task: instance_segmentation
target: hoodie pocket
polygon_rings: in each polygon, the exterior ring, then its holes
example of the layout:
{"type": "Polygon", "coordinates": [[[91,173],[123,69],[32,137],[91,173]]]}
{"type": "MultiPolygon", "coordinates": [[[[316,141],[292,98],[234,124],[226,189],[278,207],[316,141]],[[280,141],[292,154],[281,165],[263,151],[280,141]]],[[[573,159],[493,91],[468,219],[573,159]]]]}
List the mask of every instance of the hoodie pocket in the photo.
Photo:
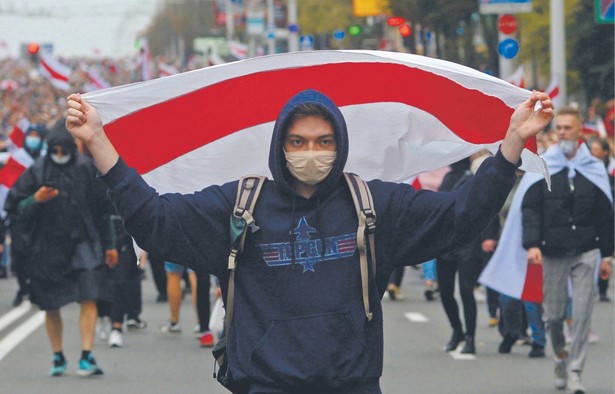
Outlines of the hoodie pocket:
{"type": "Polygon", "coordinates": [[[251,357],[254,378],[259,381],[271,383],[277,385],[294,387],[307,385],[335,387],[364,377],[368,364],[365,355],[366,344],[357,331],[348,313],[332,313],[323,315],[305,316],[273,321],[253,351],[251,357]]]}

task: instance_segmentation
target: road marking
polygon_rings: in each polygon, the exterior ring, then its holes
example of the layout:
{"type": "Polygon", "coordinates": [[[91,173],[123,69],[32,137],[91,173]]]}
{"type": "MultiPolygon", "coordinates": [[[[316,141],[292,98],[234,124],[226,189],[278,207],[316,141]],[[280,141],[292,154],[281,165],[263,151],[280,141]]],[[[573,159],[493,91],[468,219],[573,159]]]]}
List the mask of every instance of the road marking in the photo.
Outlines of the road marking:
{"type": "Polygon", "coordinates": [[[7,313],[0,318],[0,331],[1,331],[25,314],[32,308],[31,304],[29,300],[25,300],[27,301],[22,302],[19,306],[12,309],[7,313]]]}
{"type": "Polygon", "coordinates": [[[4,339],[0,341],[0,361],[13,350],[20,343],[43,324],[45,319],[45,312],[39,311],[31,317],[8,334],[4,339]]]}
{"type": "Polygon", "coordinates": [[[405,312],[405,317],[409,320],[414,323],[421,323],[428,322],[428,318],[424,315],[420,313],[412,312],[407,312],[406,314],[405,312]]]}

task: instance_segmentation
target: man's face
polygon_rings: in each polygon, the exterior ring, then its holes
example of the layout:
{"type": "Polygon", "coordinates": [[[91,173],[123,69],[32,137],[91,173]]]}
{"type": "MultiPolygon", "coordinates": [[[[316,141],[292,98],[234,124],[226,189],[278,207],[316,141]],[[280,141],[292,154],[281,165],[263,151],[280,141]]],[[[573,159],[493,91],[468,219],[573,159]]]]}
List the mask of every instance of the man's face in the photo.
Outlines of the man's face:
{"type": "Polygon", "coordinates": [[[332,125],[326,120],[319,116],[311,115],[299,119],[293,122],[290,126],[286,134],[284,142],[284,148],[286,152],[296,152],[308,150],[321,151],[336,151],[336,143],[332,125]]]}
{"type": "Polygon", "coordinates": [[[555,131],[559,140],[563,140],[576,141],[581,137],[582,127],[580,122],[576,116],[569,114],[563,114],[557,116],[555,120],[555,131]]]}

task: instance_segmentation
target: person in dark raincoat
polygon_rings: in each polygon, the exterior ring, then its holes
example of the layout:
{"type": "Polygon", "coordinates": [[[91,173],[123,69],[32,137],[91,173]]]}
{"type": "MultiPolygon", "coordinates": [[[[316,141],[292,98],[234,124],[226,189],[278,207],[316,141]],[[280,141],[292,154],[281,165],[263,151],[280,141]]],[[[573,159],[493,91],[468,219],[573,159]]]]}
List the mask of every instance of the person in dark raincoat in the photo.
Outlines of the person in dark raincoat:
{"type": "Polygon", "coordinates": [[[96,177],[96,169],[91,160],[79,153],[73,138],[68,132],[62,119],[52,129],[47,137],[48,154],[37,159],[22,175],[10,190],[5,209],[12,215],[16,215],[26,228],[27,240],[29,247],[27,263],[31,283],[30,290],[31,301],[46,312],[45,322],[54,357],[53,366],[50,371],[50,376],[60,376],[66,371],[67,363],[62,350],[62,322],[60,308],[72,302],[81,303],[80,325],[82,352],[77,373],[83,376],[103,374],[91,353],[97,316],[96,299],[109,298],[108,281],[105,275],[104,264],[114,265],[118,261],[110,219],[111,207],[106,197],[103,185],[96,177]]]}

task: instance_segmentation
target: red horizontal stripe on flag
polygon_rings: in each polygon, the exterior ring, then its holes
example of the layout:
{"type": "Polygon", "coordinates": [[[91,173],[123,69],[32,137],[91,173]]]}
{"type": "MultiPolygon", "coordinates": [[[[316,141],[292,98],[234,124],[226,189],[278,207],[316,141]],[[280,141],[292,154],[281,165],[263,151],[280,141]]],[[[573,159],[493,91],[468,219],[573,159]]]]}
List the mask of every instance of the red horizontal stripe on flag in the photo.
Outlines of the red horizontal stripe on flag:
{"type": "Polygon", "coordinates": [[[140,173],[146,173],[188,152],[243,129],[275,120],[286,101],[295,94],[305,89],[316,89],[327,95],[340,107],[357,104],[388,102],[404,103],[430,113],[465,140],[472,143],[488,143],[503,139],[513,110],[497,98],[485,95],[476,90],[468,89],[449,79],[423,70],[390,63],[334,63],[314,66],[268,71],[250,74],[211,85],[127,115],[106,125],[107,134],[124,160],[140,173]],[[142,141],[159,141],[145,145],[142,141]]]}

